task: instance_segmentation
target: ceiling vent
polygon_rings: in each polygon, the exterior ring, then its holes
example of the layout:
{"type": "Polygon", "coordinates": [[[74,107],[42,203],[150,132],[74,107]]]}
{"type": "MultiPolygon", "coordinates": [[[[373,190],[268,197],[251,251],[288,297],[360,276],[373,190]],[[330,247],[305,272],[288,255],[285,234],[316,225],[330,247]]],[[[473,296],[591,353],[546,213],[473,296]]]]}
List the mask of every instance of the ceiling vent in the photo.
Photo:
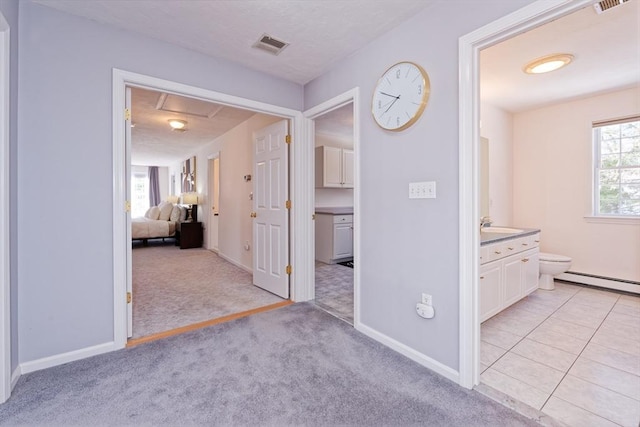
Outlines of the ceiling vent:
{"type": "Polygon", "coordinates": [[[599,2],[598,2],[593,5],[595,10],[598,14],[600,14],[612,8],[620,5],[630,0],[604,0],[599,2]]]}
{"type": "Polygon", "coordinates": [[[289,43],[274,38],[267,34],[263,34],[259,40],[254,43],[252,47],[256,48],[261,49],[274,55],[280,54],[289,44],[289,43]]]}

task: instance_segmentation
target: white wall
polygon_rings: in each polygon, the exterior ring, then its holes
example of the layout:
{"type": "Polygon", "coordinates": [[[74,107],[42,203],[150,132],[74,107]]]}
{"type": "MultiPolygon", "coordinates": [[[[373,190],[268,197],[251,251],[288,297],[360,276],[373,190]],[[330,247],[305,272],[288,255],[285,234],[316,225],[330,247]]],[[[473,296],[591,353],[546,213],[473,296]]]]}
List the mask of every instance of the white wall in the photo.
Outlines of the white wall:
{"type": "Polygon", "coordinates": [[[112,85],[113,67],[297,110],[302,110],[303,91],[301,86],[238,65],[130,32],[71,15],[28,1],[19,1],[19,18],[20,22],[19,67],[17,173],[11,178],[17,185],[17,251],[11,254],[18,262],[18,310],[19,356],[20,364],[113,342],[114,334],[114,307],[113,246],[112,85]],[[59,204],[59,188],[82,199],[85,207],[73,220],[73,227],[61,226],[58,217],[38,214],[40,207],[59,204]],[[73,126],[68,126],[69,111],[73,112],[73,126]]]}
{"type": "MultiPolygon", "coordinates": [[[[352,207],[354,204],[354,193],[353,189],[315,188],[315,207],[352,207]]],[[[353,138],[340,137],[333,135],[324,135],[320,133],[316,133],[315,138],[315,147],[324,145],[334,147],[352,149],[354,148],[353,142],[353,138]]]]}
{"type": "Polygon", "coordinates": [[[305,86],[305,110],[358,86],[361,94],[360,160],[361,254],[361,319],[362,325],[407,347],[419,354],[457,371],[459,362],[459,266],[458,221],[460,209],[470,209],[459,205],[458,131],[459,127],[458,78],[458,41],[460,37],[527,4],[530,0],[480,0],[461,2],[436,2],[404,23],[338,63],[329,71],[305,86]],[[423,116],[410,128],[401,132],[387,132],[377,126],[371,116],[371,94],[378,79],[387,68],[399,61],[413,61],[423,66],[430,75],[431,95],[423,116]],[[415,181],[437,181],[437,199],[408,199],[408,184],[415,181]],[[422,291],[432,294],[436,316],[426,321],[415,314],[415,305],[420,299],[422,291]]]}
{"type": "Polygon", "coordinates": [[[627,116],[640,113],[640,87],[546,107],[514,115],[514,223],[520,226],[541,228],[541,250],[573,257],[571,271],[627,280],[640,281],[640,225],[595,223],[586,220],[585,215],[592,213],[592,122],[627,116]]]}
{"type": "MultiPolygon", "coordinates": [[[[211,203],[208,197],[208,156],[219,152],[220,166],[220,177],[218,251],[220,255],[241,266],[248,270],[252,270],[253,221],[250,216],[252,205],[249,195],[253,190],[253,181],[245,182],[243,177],[248,174],[253,175],[253,132],[263,128],[282,119],[262,114],[256,114],[249,119],[213,141],[208,145],[196,153],[197,175],[196,188],[202,201],[198,207],[198,220],[203,222],[203,227],[208,227],[210,207],[211,203]],[[247,252],[244,248],[245,242],[249,242],[250,248],[247,252]]],[[[207,248],[209,233],[205,231],[204,235],[205,241],[203,246],[207,248]]]]}
{"type": "Polygon", "coordinates": [[[481,102],[481,135],[489,140],[489,190],[490,216],[494,225],[519,226],[513,220],[513,117],[511,113],[489,104],[481,102]]]}

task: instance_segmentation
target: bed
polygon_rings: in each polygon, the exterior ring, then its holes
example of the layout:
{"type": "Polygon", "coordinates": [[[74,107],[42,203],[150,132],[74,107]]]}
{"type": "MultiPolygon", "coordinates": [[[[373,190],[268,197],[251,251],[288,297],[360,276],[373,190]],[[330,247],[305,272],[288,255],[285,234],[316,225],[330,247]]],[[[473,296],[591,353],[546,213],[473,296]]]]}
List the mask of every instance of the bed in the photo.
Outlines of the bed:
{"type": "Polygon", "coordinates": [[[146,212],[144,217],[132,218],[131,223],[131,232],[132,240],[142,240],[145,246],[149,239],[162,239],[170,237],[175,237],[179,222],[184,220],[186,216],[186,208],[167,202],[162,202],[157,206],[153,206],[146,212]]]}

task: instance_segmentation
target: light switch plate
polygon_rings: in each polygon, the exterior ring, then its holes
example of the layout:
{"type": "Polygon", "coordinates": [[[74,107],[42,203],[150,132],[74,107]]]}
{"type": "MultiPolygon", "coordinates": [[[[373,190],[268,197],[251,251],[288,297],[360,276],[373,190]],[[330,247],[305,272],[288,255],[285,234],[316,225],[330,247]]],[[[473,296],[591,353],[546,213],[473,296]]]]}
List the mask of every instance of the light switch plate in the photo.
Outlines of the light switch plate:
{"type": "Polygon", "coordinates": [[[431,181],[427,182],[417,182],[409,183],[409,199],[436,198],[436,185],[435,181],[431,181]]]}

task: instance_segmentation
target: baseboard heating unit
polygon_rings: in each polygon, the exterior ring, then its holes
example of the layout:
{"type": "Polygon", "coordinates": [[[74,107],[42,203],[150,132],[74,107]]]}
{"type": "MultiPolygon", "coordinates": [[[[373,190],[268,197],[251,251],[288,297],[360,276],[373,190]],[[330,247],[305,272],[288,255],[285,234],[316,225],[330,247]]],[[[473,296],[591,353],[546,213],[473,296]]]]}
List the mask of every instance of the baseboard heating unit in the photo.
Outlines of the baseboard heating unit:
{"type": "Polygon", "coordinates": [[[640,294],[640,282],[606,277],[570,271],[556,276],[554,278],[562,281],[586,285],[638,294],[640,294]]]}

